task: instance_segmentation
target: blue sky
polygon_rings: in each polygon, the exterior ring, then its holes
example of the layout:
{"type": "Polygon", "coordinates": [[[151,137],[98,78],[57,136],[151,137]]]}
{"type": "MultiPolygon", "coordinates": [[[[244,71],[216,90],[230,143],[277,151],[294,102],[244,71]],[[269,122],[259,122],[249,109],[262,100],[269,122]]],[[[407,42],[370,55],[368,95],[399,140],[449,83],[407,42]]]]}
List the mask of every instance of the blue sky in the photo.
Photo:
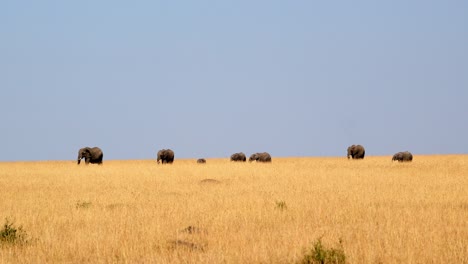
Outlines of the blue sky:
{"type": "Polygon", "coordinates": [[[419,154],[468,153],[468,1],[390,1],[49,1],[4,1],[0,3],[0,86],[1,146],[0,161],[23,160],[75,160],[80,146],[100,146],[106,159],[154,159],[158,148],[172,148],[178,158],[227,157],[236,152],[269,152],[274,156],[345,156],[347,145],[364,144],[367,155],[387,155],[406,150],[419,154]]]}

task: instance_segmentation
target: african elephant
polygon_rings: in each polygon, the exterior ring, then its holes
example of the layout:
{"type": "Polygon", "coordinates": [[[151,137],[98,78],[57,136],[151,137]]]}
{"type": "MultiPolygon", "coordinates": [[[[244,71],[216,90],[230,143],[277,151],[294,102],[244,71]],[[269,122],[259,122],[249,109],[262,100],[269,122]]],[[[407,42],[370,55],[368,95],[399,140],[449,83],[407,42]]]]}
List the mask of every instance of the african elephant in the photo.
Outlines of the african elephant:
{"type": "Polygon", "coordinates": [[[363,146],[359,145],[352,145],[348,147],[347,152],[347,156],[348,160],[351,156],[352,158],[353,159],[363,159],[365,155],[365,150],[363,146]]]}
{"type": "Polygon", "coordinates": [[[161,161],[163,164],[167,163],[172,164],[174,160],[174,152],[170,149],[163,149],[159,151],[158,150],[157,157],[157,163],[159,164],[161,161]]]}
{"type": "Polygon", "coordinates": [[[411,162],[413,160],[413,156],[410,152],[407,151],[403,152],[399,152],[393,155],[392,161],[405,162],[411,162]]]}
{"type": "Polygon", "coordinates": [[[204,158],[201,158],[197,160],[197,163],[203,164],[207,162],[206,161],[204,158]]]}
{"type": "Polygon", "coordinates": [[[272,162],[270,154],[266,152],[262,152],[264,153],[255,153],[250,156],[249,161],[250,162],[254,161],[254,160],[258,162],[272,162]]]}
{"type": "Polygon", "coordinates": [[[80,164],[82,158],[83,159],[84,157],[86,165],[87,164],[91,163],[94,164],[102,164],[103,162],[103,153],[101,149],[97,147],[89,148],[91,147],[80,148],[78,155],[77,164],[80,164]]]}
{"type": "Polygon", "coordinates": [[[235,153],[231,155],[230,160],[230,161],[234,161],[236,162],[240,161],[241,162],[245,162],[246,160],[246,155],[244,153],[240,152],[241,153],[235,153]]]}

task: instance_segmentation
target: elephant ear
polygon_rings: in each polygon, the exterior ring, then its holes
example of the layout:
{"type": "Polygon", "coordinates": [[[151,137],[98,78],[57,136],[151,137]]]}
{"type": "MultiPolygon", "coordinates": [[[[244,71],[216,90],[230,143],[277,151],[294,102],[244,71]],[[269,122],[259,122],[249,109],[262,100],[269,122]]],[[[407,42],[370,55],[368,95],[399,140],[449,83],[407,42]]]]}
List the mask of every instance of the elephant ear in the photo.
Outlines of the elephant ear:
{"type": "Polygon", "coordinates": [[[91,153],[91,152],[90,148],[85,148],[83,151],[84,154],[86,154],[90,155],[91,153]]]}

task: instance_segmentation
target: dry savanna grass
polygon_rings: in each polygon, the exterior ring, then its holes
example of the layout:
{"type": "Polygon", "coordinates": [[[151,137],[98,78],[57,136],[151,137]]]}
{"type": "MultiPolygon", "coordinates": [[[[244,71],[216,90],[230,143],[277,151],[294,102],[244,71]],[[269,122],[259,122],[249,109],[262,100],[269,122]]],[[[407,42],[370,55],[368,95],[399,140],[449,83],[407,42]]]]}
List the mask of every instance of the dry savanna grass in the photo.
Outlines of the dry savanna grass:
{"type": "Polygon", "coordinates": [[[232,163],[227,159],[207,159],[207,164],[197,164],[195,160],[177,160],[171,165],[157,165],[154,160],[130,161],[104,161],[104,165],[77,166],[74,161],[26,162],[0,162],[0,225],[7,218],[28,235],[23,243],[1,243],[0,248],[0,263],[299,263],[319,238],[326,247],[339,247],[340,242],[348,263],[468,263],[468,155],[416,155],[412,163],[391,163],[391,156],[379,157],[367,157],[363,160],[348,160],[344,157],[334,158],[274,158],[272,164],[232,163]]]}

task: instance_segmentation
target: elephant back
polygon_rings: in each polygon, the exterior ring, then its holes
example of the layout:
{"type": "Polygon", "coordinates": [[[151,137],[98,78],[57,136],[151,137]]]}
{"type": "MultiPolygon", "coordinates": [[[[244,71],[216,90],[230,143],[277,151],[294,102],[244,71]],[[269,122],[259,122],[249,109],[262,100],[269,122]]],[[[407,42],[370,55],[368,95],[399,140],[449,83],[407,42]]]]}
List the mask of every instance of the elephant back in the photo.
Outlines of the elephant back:
{"type": "Polygon", "coordinates": [[[403,152],[399,152],[393,155],[395,156],[392,157],[392,161],[405,162],[411,162],[413,159],[413,155],[409,151],[405,151],[403,152]]]}

